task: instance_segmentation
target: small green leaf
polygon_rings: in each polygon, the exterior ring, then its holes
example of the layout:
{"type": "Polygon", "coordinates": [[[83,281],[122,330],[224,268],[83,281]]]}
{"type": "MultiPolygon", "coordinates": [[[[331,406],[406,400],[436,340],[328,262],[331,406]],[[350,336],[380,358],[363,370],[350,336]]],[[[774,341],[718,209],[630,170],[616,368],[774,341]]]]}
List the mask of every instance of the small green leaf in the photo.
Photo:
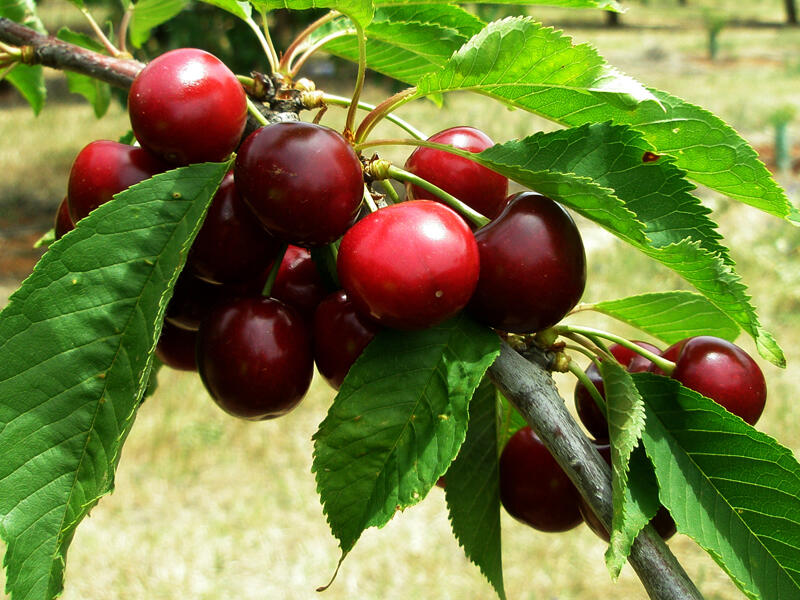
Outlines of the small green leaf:
{"type": "MultiPolygon", "coordinates": [[[[614,0],[476,0],[475,4],[489,3],[496,4],[531,5],[551,6],[569,8],[593,8],[613,10],[615,12],[622,12],[620,5],[614,0]]],[[[413,0],[415,4],[445,4],[457,2],[459,0],[413,0]]],[[[375,6],[389,6],[403,4],[408,2],[408,0],[378,0],[375,6]]]]}
{"type": "Polygon", "coordinates": [[[643,437],[645,448],[654,465],[660,488],[660,498],[673,517],[680,532],[690,536],[705,549],[750,599],[800,598],[800,466],[790,451],[768,436],[756,430],[712,401],[670,379],[649,374],[635,374],[634,379],[646,404],[646,425],[643,437]]]}
{"type": "Polygon", "coordinates": [[[149,38],[150,30],[168,21],[181,12],[187,4],[187,0],[138,0],[134,5],[129,30],[131,42],[138,49],[149,38]]]}
{"type": "Polygon", "coordinates": [[[30,105],[37,116],[43,108],[46,97],[46,87],[45,87],[43,70],[40,65],[30,65],[18,64],[6,75],[5,80],[9,81],[20,93],[30,105]]]}
{"type": "Polygon", "coordinates": [[[497,392],[499,406],[498,409],[498,452],[501,452],[510,438],[518,431],[529,425],[523,417],[501,392],[497,392]]]}
{"type": "Polygon", "coordinates": [[[102,495],[110,493],[121,450],[152,371],[151,360],[170,292],[216,188],[230,165],[206,163],[173,170],[136,185],[95,210],[72,231],[51,246],[0,315],[0,496],[1,534],[7,545],[5,560],[7,589],[12,597],[49,600],[61,594],[67,549],[78,525],[102,495]]]}
{"type": "Polygon", "coordinates": [[[471,400],[469,408],[469,424],[464,442],[457,457],[447,471],[445,493],[453,533],[467,556],[481,571],[494,588],[501,599],[505,599],[502,569],[499,488],[497,411],[498,407],[497,393],[491,381],[485,378],[471,400]]]}
{"type": "Polygon", "coordinates": [[[325,419],[314,436],[315,444],[313,467],[324,510],[333,533],[339,540],[344,555],[348,554],[366,527],[386,525],[396,511],[418,503],[447,470],[465,439],[469,401],[487,369],[499,351],[499,340],[494,332],[477,324],[462,314],[427,330],[407,331],[384,330],[377,335],[349,371],[325,419]]]}
{"type": "MultiPolygon", "coordinates": [[[[111,96],[110,85],[95,78],[68,71],[64,71],[68,84],[69,91],[83,96],[92,106],[97,118],[101,118],[106,112],[110,104],[111,96]]],[[[105,52],[104,46],[85,34],[73,32],[64,26],[57,34],[58,39],[101,53],[105,52]]]]}
{"type": "Polygon", "coordinates": [[[670,344],[686,338],[701,335],[711,335],[731,341],[736,339],[740,331],[738,325],[704,297],[696,293],[685,291],[670,291],[645,294],[609,301],[595,303],[591,305],[592,309],[627,323],[670,344]]]}
{"type": "Polygon", "coordinates": [[[611,447],[613,511],[611,542],[606,555],[606,562],[611,575],[616,579],[630,552],[631,545],[641,529],[648,522],[650,518],[630,506],[630,496],[625,493],[628,486],[628,472],[631,455],[638,443],[644,428],[644,405],[630,375],[618,362],[611,360],[602,360],[600,366],[604,386],[611,447]]]}
{"type": "Polygon", "coordinates": [[[33,248],[37,249],[43,247],[47,247],[51,245],[55,240],[55,230],[56,229],[52,228],[44,234],[34,243],[33,248]]]}
{"type": "Polygon", "coordinates": [[[260,12],[264,12],[277,9],[305,10],[314,8],[335,10],[346,15],[365,28],[370,23],[375,9],[372,0],[250,0],[254,7],[260,12]]]}
{"type": "Polygon", "coordinates": [[[203,2],[220,8],[232,14],[242,20],[248,22],[252,21],[252,11],[250,3],[244,1],[232,0],[200,0],[203,2]]]}

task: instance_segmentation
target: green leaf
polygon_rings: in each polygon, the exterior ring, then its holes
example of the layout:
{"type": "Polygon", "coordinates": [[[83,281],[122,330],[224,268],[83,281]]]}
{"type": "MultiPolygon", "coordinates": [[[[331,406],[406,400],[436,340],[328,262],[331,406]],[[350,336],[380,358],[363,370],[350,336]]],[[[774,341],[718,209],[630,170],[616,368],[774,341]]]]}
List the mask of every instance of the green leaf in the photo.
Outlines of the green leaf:
{"type": "Polygon", "coordinates": [[[628,487],[628,472],[631,455],[639,440],[644,427],[644,405],[630,375],[617,361],[605,360],[600,362],[604,386],[611,447],[613,512],[611,542],[606,555],[606,563],[613,577],[617,577],[630,552],[631,545],[641,529],[652,516],[648,517],[630,506],[630,496],[624,492],[628,487]]]}
{"type": "Polygon", "coordinates": [[[457,457],[447,471],[445,493],[453,533],[467,556],[481,571],[494,588],[501,599],[505,599],[502,569],[500,517],[497,412],[498,408],[497,393],[489,378],[485,378],[471,400],[469,408],[469,424],[464,442],[457,457]]]}
{"type": "MultiPolygon", "coordinates": [[[[484,22],[456,5],[414,5],[378,8],[372,21],[365,31],[367,38],[367,67],[373,70],[413,85],[424,75],[442,67],[453,53],[482,28],[484,22]]],[[[317,41],[334,33],[350,31],[347,35],[333,39],[324,46],[327,52],[356,62],[358,58],[357,38],[348,19],[342,17],[315,33],[311,41],[317,41]]]]}
{"type": "Polygon", "coordinates": [[[590,305],[592,309],[627,323],[644,331],[669,344],[690,337],[701,335],[711,335],[731,341],[736,339],[740,331],[738,325],[704,297],[696,293],[685,291],[671,291],[643,294],[615,300],[595,303],[590,305]]]}
{"type": "Polygon", "coordinates": [[[638,374],[633,377],[647,405],[646,426],[643,439],[647,453],[653,462],[660,487],[660,499],[673,516],[679,531],[692,537],[728,574],[737,586],[750,598],[774,599],[800,597],[800,466],[790,451],[768,436],[756,430],[712,401],[670,379],[649,374],[638,374]]]}
{"type": "MultiPolygon", "coordinates": [[[[30,105],[37,116],[45,104],[46,93],[43,68],[39,65],[27,65],[19,64],[4,78],[17,89],[30,105]]],[[[35,0],[0,0],[0,17],[5,17],[29,27],[40,33],[46,34],[47,32],[37,13],[37,8],[35,0]]]]}
{"type": "Polygon", "coordinates": [[[526,106],[526,99],[543,95],[550,96],[552,102],[559,102],[558,96],[574,93],[603,101],[604,104],[630,109],[644,102],[655,106],[655,110],[660,110],[657,99],[639,83],[611,68],[588,44],[573,45],[570,38],[551,28],[547,28],[527,17],[513,17],[490,23],[458,51],[440,71],[428,75],[418,82],[416,97],[457,90],[469,90],[497,98],[513,106],[526,106]]]}
{"type": "Polygon", "coordinates": [[[498,391],[497,395],[499,404],[498,411],[498,451],[501,452],[510,438],[519,430],[529,425],[522,416],[503,394],[498,391]]]}
{"type": "MultiPolygon", "coordinates": [[[[591,8],[608,9],[617,12],[622,12],[620,5],[614,0],[476,0],[474,4],[490,3],[495,4],[534,5],[550,6],[570,8],[591,8]]],[[[416,4],[445,4],[457,2],[459,0],[412,0],[416,4]]],[[[404,4],[410,0],[378,0],[375,6],[387,6],[404,4]]]]}
{"type": "Polygon", "coordinates": [[[167,301],[210,200],[230,164],[200,164],[164,173],[130,188],[83,219],[74,230],[52,245],[0,315],[0,483],[0,508],[2,535],[7,545],[5,558],[7,589],[14,598],[52,599],[62,591],[66,552],[77,526],[102,495],[111,491],[123,441],[129,432],[151,372],[152,357],[167,301]]]}
{"type": "Polygon", "coordinates": [[[129,31],[131,42],[138,49],[149,38],[150,30],[168,21],[182,11],[187,4],[187,0],[139,0],[134,4],[129,31]]]}
{"type": "Polygon", "coordinates": [[[250,0],[254,7],[260,12],[264,12],[277,9],[304,10],[315,8],[335,10],[348,16],[363,27],[367,26],[371,20],[374,12],[374,6],[372,0],[250,0]]]}
{"type": "Polygon", "coordinates": [[[499,340],[494,332],[477,324],[462,314],[427,330],[407,331],[384,330],[377,335],[349,371],[325,419],[314,436],[315,444],[313,467],[324,510],[333,533],[339,540],[344,556],[351,550],[365,528],[385,525],[396,512],[420,501],[450,465],[465,438],[469,401],[487,369],[499,351],[499,340]]]}
{"type": "Polygon", "coordinates": [[[242,20],[248,22],[252,22],[252,12],[250,3],[245,1],[231,0],[200,0],[203,2],[220,8],[232,14],[242,20]]]}
{"type": "MultiPolygon", "coordinates": [[[[106,112],[110,104],[111,96],[110,85],[95,78],[68,71],[64,71],[68,84],[69,91],[83,96],[92,106],[97,118],[101,118],[106,112]]],[[[104,46],[85,34],[74,32],[65,27],[59,30],[57,37],[62,40],[101,53],[105,53],[104,46]]]]}
{"type": "Polygon", "coordinates": [[[56,229],[52,228],[45,233],[34,243],[33,248],[37,249],[43,247],[48,248],[55,240],[55,230],[56,229]]]}

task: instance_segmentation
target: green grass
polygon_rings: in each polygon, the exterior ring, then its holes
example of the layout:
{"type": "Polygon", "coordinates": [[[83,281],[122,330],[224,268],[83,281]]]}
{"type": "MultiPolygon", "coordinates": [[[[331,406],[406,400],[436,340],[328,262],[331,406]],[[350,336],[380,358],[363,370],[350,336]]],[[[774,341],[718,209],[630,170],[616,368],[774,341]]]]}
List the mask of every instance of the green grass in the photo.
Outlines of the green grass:
{"type": "MultiPolygon", "coordinates": [[[[77,531],[68,560],[65,599],[215,599],[312,598],[343,599],[492,598],[491,589],[464,557],[449,531],[443,494],[436,488],[421,504],[397,516],[384,530],[368,530],[344,563],[336,583],[321,597],[313,589],[328,582],[340,555],[325,523],[311,473],[311,437],[334,395],[320,379],[302,405],[291,414],[274,422],[244,423],[227,417],[213,405],[196,376],[162,370],[157,394],[143,405],[124,450],[113,496],[103,499],[77,531]]],[[[671,2],[651,2],[647,7],[631,1],[623,30],[600,29],[602,14],[537,8],[535,14],[546,22],[576,22],[583,26],[571,31],[576,41],[593,43],[613,64],[651,86],[664,89],[716,112],[757,144],[770,143],[769,112],[782,103],[800,107],[796,89],[800,68],[800,29],[728,27],[722,31],[720,61],[708,62],[705,32],[698,7],[682,12],[671,2]]],[[[788,225],[700,189],[699,193],[711,203],[765,325],[777,334],[791,366],[782,372],[761,360],[771,393],[760,427],[796,452],[800,449],[800,408],[796,402],[800,350],[792,342],[800,337],[800,232],[788,225]]],[[[56,102],[35,120],[23,105],[0,108],[0,203],[37,203],[54,208],[64,194],[70,161],[80,148],[95,138],[115,139],[129,128],[125,113],[114,105],[109,118],[97,122],[86,104],[56,102]]],[[[645,597],[640,584],[627,566],[617,583],[612,583],[603,565],[604,546],[585,526],[564,534],[538,533],[503,516],[505,575],[509,598],[577,600],[613,596],[630,600],[645,597]]],[[[579,221],[589,250],[588,301],[682,286],[680,280],[587,222],[579,221]]],[[[447,98],[444,112],[427,101],[403,108],[401,114],[429,133],[457,124],[475,125],[500,142],[555,126],[523,111],[509,111],[485,98],[456,93],[447,98]]],[[[731,600],[742,597],[716,565],[688,539],[679,536],[669,543],[708,599],[731,600]]],[[[740,19],[782,20],[782,2],[737,3],[727,0],[719,6],[736,7],[740,19]]],[[[638,337],[633,331],[606,318],[582,314],[580,321],[638,337]]],[[[322,123],[340,126],[345,111],[331,107],[322,123]]],[[[378,103],[388,92],[374,85],[365,91],[366,100],[378,103]]],[[[570,406],[573,382],[566,376],[556,377],[570,406]]],[[[409,149],[387,149],[384,156],[402,163],[409,149]]],[[[382,124],[375,136],[386,137],[399,134],[392,125],[382,124]]],[[[333,85],[331,91],[348,95],[347,86],[333,85]]],[[[53,9],[53,23],[65,15],[53,9]]],[[[752,352],[750,341],[742,337],[741,344],[752,352]]]]}

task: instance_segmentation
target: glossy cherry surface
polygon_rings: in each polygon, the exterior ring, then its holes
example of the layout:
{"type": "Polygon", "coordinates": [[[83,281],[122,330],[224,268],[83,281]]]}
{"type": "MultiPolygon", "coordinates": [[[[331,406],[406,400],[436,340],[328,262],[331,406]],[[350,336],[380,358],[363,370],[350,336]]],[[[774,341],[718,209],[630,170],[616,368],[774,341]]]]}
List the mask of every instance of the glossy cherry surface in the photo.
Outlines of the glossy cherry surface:
{"type": "Polygon", "coordinates": [[[340,282],[357,309],[386,326],[401,329],[420,329],[429,327],[452,316],[465,306],[473,292],[479,273],[478,249],[473,234],[462,218],[449,208],[433,201],[419,200],[399,203],[379,210],[362,219],[345,234],[340,245],[337,265],[340,282]]]}
{"type": "Polygon", "coordinates": [[[344,291],[341,290],[330,295],[319,304],[314,315],[313,337],[314,357],[318,370],[333,388],[338,390],[350,368],[379,330],[379,326],[356,310],[344,291]]]}
{"type": "Polygon", "coordinates": [[[250,420],[263,420],[280,416],[290,411],[302,400],[310,384],[313,372],[313,359],[309,334],[301,316],[290,307],[272,298],[250,297],[238,299],[220,306],[204,320],[199,331],[197,346],[198,371],[209,393],[218,405],[231,415],[250,420]]]}
{"type": "Polygon", "coordinates": [[[321,245],[340,238],[355,220],[362,199],[364,186],[361,162],[349,143],[334,130],[315,124],[300,122],[284,122],[263,127],[250,134],[238,151],[235,166],[235,178],[241,194],[254,213],[268,230],[290,243],[301,245],[321,245]]]}
{"type": "MultiPolygon", "coordinates": [[[[437,149],[418,147],[407,159],[405,169],[446,191],[488,218],[492,219],[499,215],[507,202],[508,182],[507,178],[473,161],[437,149]]],[[[429,141],[453,146],[458,149],[478,153],[494,145],[493,141],[483,132],[471,127],[461,126],[444,130],[430,137],[429,141]]],[[[436,196],[416,186],[406,184],[408,198],[438,200],[436,196]]]]}
{"type": "Polygon", "coordinates": [[[271,296],[280,300],[298,310],[307,320],[309,325],[313,319],[315,311],[320,303],[330,292],[325,284],[309,251],[304,248],[288,245],[280,266],[271,292],[271,296]]]}
{"type": "Polygon", "coordinates": [[[275,260],[281,244],[260,225],[238,194],[232,172],[226,175],[209,207],[204,223],[193,243],[187,262],[187,268],[198,277],[213,283],[227,283],[234,284],[246,282],[256,277],[271,265],[275,260]]]}
{"type": "Polygon", "coordinates": [[[58,206],[54,222],[55,239],[58,240],[74,228],[74,224],[69,214],[69,209],[66,195],[58,206]]]}
{"type": "Polygon", "coordinates": [[[696,391],[720,404],[730,412],[740,417],[752,426],[759,420],[765,405],[767,393],[766,384],[762,371],[752,358],[743,350],[734,344],[723,339],[710,336],[697,336],[685,341],[676,360],[676,367],[671,376],[686,387],[696,391]]]}
{"type": "Polygon", "coordinates": [[[511,516],[541,531],[556,532],[569,530],[581,523],[582,519],[579,509],[580,494],[547,449],[529,427],[525,427],[514,434],[509,440],[501,454],[499,465],[500,496],[503,506],[511,516]]]}
{"type": "Polygon", "coordinates": [[[167,366],[176,370],[197,371],[196,354],[196,346],[197,332],[179,328],[165,321],[155,351],[157,358],[167,366]]]}
{"type": "MultiPolygon", "coordinates": [[[[605,417],[588,391],[582,384],[578,383],[574,391],[574,399],[577,413],[581,421],[589,433],[597,440],[608,440],[608,425],[605,417]]],[[[652,363],[640,355],[619,344],[612,344],[609,349],[618,362],[630,373],[645,372],[652,363]]],[[[601,396],[605,399],[603,380],[597,367],[592,362],[585,372],[588,377],[594,384],[601,396]]],[[[637,345],[658,355],[660,351],[657,347],[646,342],[634,341],[637,345]]]]}
{"type": "Polygon", "coordinates": [[[191,48],[183,48],[167,52],[148,63],[131,84],[128,100],[129,115],[134,134],[141,145],[173,165],[182,165],[209,161],[216,162],[223,161],[236,149],[243,134],[247,115],[246,95],[234,73],[216,57],[202,50],[191,48]]]}
{"type": "Polygon", "coordinates": [[[586,280],[586,262],[582,239],[572,218],[560,205],[542,195],[530,191],[513,195],[501,214],[493,221],[476,231],[475,236],[480,252],[480,278],[469,307],[471,314],[484,323],[499,330],[516,333],[529,333],[536,332],[558,323],[579,301],[583,293],[586,280]]]}
{"type": "Polygon", "coordinates": [[[114,195],[141,181],[165,170],[169,167],[145,149],[107,140],[99,140],[90,143],[81,150],[72,164],[68,184],[68,203],[70,216],[74,224],[100,205],[112,199],[114,195]]]}

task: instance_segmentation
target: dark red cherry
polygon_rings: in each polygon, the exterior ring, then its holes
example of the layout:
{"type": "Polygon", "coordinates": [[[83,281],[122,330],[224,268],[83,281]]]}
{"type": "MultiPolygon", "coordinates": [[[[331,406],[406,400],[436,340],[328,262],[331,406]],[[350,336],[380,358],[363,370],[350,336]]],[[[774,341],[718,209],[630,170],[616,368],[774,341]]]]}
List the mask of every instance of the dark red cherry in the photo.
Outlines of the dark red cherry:
{"type": "Polygon", "coordinates": [[[68,203],[70,217],[75,224],[93,210],[127,188],[169,168],[145,149],[106,140],[99,140],[90,143],[82,149],[74,161],[70,172],[68,186],[68,203]]]}
{"type": "Polygon", "coordinates": [[[69,214],[69,209],[66,195],[58,206],[54,225],[55,237],[56,241],[74,228],[74,224],[69,214]]]}
{"type": "MultiPolygon", "coordinates": [[[[508,179],[501,175],[468,159],[457,156],[441,150],[419,147],[409,157],[405,164],[406,169],[449,193],[490,219],[497,217],[507,203],[508,179]]],[[[461,126],[444,130],[430,137],[429,141],[450,145],[458,149],[478,153],[494,145],[493,141],[483,132],[471,127],[461,126]]],[[[436,196],[416,186],[406,184],[408,198],[438,200],[436,196]]]]}
{"type": "Polygon", "coordinates": [[[309,388],[313,372],[313,360],[309,334],[301,316],[292,308],[273,298],[250,297],[235,300],[220,306],[204,320],[199,331],[197,346],[198,371],[209,393],[218,405],[231,415],[250,420],[261,420],[275,418],[292,410],[302,399],[309,388]]]}
{"type": "Polygon", "coordinates": [[[165,321],[163,325],[160,337],[156,347],[155,353],[158,359],[167,366],[177,370],[197,371],[196,355],[196,344],[197,332],[179,328],[165,321]]]}
{"type": "Polygon", "coordinates": [[[340,238],[356,218],[364,190],[362,164],[351,146],[337,131],[318,125],[301,122],[283,122],[260,128],[247,137],[238,152],[235,165],[235,178],[242,197],[269,231],[291,243],[302,245],[323,245],[340,238]]]}
{"type": "Polygon", "coordinates": [[[379,330],[379,326],[356,310],[344,291],[339,291],[330,295],[319,304],[314,315],[313,341],[315,361],[319,372],[335,389],[339,389],[350,368],[379,330]]]}
{"type": "Polygon", "coordinates": [[[154,59],[140,72],[131,85],[128,100],[129,115],[133,132],[141,145],[175,166],[209,161],[214,162],[223,161],[236,149],[243,134],[247,115],[246,95],[235,74],[217,58],[201,49],[183,48],[170,51],[154,59]]]}
{"type": "MultiPolygon", "coordinates": [[[[581,421],[589,433],[597,440],[608,440],[608,425],[605,417],[588,391],[582,384],[578,383],[575,388],[574,399],[577,413],[581,421]]],[[[613,344],[609,348],[612,354],[627,371],[633,373],[646,371],[652,363],[640,355],[619,344],[613,344]]],[[[585,372],[600,394],[605,399],[604,387],[602,378],[596,366],[592,363],[585,372]]],[[[660,350],[648,342],[634,341],[637,345],[658,355],[660,350]]]]}
{"type": "Polygon", "coordinates": [[[508,204],[498,217],[474,233],[480,252],[480,277],[469,307],[470,313],[478,320],[496,329],[516,333],[529,333],[536,332],[558,323],[577,303],[583,294],[586,278],[586,264],[583,244],[578,229],[569,214],[557,203],[537,193],[525,192],[511,196],[508,204]]]}
{"type": "Polygon", "coordinates": [[[280,266],[271,292],[271,296],[280,300],[298,310],[310,323],[318,306],[329,292],[308,250],[300,247],[288,245],[280,266]]]}
{"type": "Polygon", "coordinates": [[[386,326],[401,329],[421,329],[429,327],[454,315],[466,305],[474,289],[479,273],[478,251],[473,234],[462,218],[449,208],[433,201],[418,200],[396,204],[379,210],[362,219],[345,234],[340,245],[337,265],[340,282],[357,309],[386,326]]]}
{"type": "Polygon", "coordinates": [[[767,393],[766,384],[762,371],[752,358],[743,350],[734,344],[723,339],[710,336],[697,336],[685,341],[676,360],[676,367],[671,376],[685,386],[713,400],[751,425],[758,421],[764,409],[767,393]]]}
{"type": "Polygon", "coordinates": [[[166,310],[165,321],[179,328],[196,331],[199,327],[201,322],[221,301],[227,297],[227,289],[222,286],[212,284],[197,278],[187,271],[183,271],[176,282],[174,288],[173,295],[168,304],[166,310]]]}
{"type": "Polygon", "coordinates": [[[501,453],[499,465],[500,496],[503,506],[512,517],[541,531],[556,532],[569,530],[581,523],[582,519],[579,509],[580,494],[547,449],[529,427],[525,427],[512,436],[501,453]]]}
{"type": "MultiPolygon", "coordinates": [[[[684,345],[690,338],[686,338],[675,343],[660,353],[661,357],[672,362],[676,362],[684,345]]],[[[648,371],[661,375],[665,375],[667,374],[655,365],[656,364],[651,363],[648,368],[648,371]]]]}
{"type": "Polygon", "coordinates": [[[237,284],[251,280],[259,275],[275,261],[281,243],[265,231],[238,195],[232,172],[226,175],[209,207],[205,220],[192,246],[187,262],[187,268],[198,277],[213,283],[237,284]]]}

